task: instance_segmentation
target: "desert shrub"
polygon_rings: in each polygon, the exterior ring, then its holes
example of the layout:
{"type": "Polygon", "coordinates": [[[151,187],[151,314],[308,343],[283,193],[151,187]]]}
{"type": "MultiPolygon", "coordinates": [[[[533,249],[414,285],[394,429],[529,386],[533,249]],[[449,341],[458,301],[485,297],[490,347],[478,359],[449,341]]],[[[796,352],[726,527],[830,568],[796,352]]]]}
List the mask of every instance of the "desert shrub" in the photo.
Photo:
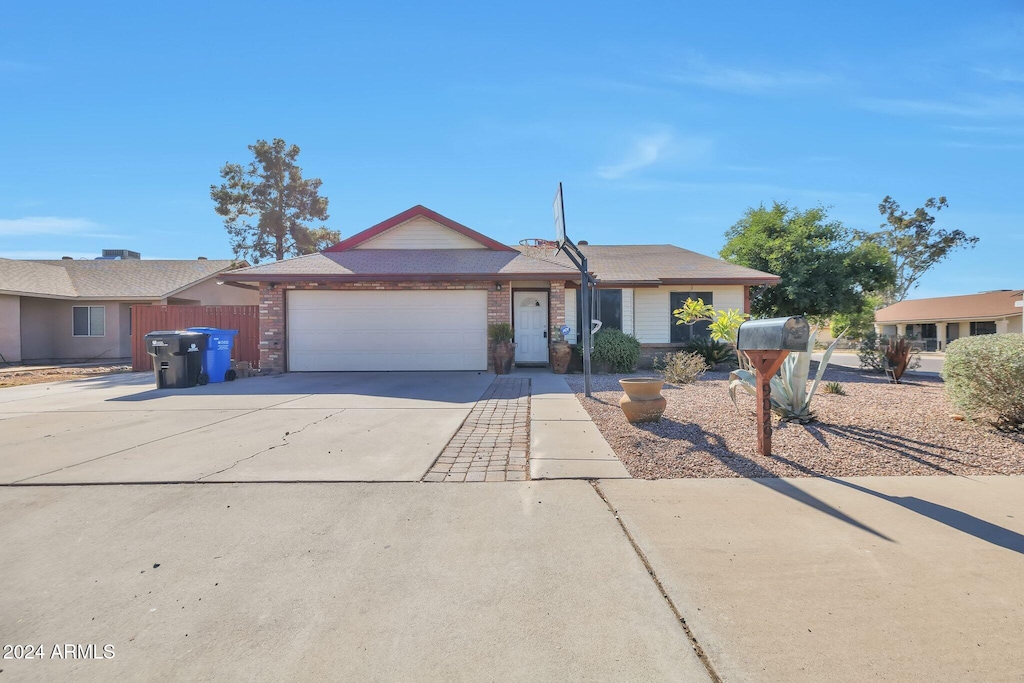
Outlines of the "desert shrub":
{"type": "Polygon", "coordinates": [[[594,335],[592,357],[593,362],[607,366],[616,372],[632,372],[639,362],[641,347],[640,343],[636,338],[617,329],[609,328],[600,331],[594,335]]]}
{"type": "Polygon", "coordinates": [[[684,351],[701,356],[709,368],[714,368],[717,364],[724,364],[737,365],[736,354],[734,348],[726,342],[704,337],[695,337],[684,344],[684,351]]]}
{"type": "Polygon", "coordinates": [[[953,405],[968,418],[989,423],[1002,431],[1024,431],[1024,334],[1007,334],[1003,335],[983,335],[958,339],[948,345],[942,372],[946,385],[946,391],[953,405]]]}
{"type": "Polygon", "coordinates": [[[667,382],[674,384],[688,384],[693,382],[707,371],[708,367],[703,357],[698,354],[682,351],[660,357],[655,361],[654,368],[663,374],[667,382]]]}
{"type": "Polygon", "coordinates": [[[883,373],[887,369],[889,362],[887,355],[893,347],[894,358],[898,358],[896,349],[900,349],[905,346],[909,354],[906,364],[900,372],[900,376],[906,370],[913,370],[920,367],[920,350],[914,345],[915,338],[907,336],[895,336],[879,335],[874,330],[864,336],[858,347],[858,355],[861,368],[883,373]]]}
{"type": "Polygon", "coordinates": [[[824,384],[824,389],[825,393],[845,396],[846,394],[845,390],[840,382],[835,381],[831,381],[824,384]]]}

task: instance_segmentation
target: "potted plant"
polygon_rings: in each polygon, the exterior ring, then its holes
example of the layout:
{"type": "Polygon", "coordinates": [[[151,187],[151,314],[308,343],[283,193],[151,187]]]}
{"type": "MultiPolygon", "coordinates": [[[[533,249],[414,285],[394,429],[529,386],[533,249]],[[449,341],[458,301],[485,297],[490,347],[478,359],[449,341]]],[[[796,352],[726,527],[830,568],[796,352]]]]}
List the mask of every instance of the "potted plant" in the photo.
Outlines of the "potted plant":
{"type": "Polygon", "coordinates": [[[620,399],[619,404],[628,421],[634,423],[657,422],[661,417],[667,405],[667,401],[661,394],[665,379],[656,377],[641,377],[639,378],[622,378],[619,382],[625,393],[620,399]]]}
{"type": "Polygon", "coordinates": [[[515,344],[511,342],[514,338],[514,331],[510,323],[493,323],[488,326],[488,333],[493,346],[493,354],[492,358],[495,374],[510,374],[514,360],[515,344]]]}
{"type": "Polygon", "coordinates": [[[556,374],[566,374],[567,372],[572,353],[570,344],[564,340],[560,330],[553,330],[551,334],[551,341],[549,347],[549,358],[552,370],[556,374]]]}

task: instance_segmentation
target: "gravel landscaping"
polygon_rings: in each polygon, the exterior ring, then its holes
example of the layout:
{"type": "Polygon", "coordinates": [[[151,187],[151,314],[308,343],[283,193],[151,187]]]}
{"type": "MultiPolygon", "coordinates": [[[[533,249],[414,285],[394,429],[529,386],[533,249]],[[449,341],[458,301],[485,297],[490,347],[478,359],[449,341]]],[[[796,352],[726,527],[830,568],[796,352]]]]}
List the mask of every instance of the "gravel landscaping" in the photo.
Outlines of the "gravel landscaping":
{"type": "Polygon", "coordinates": [[[819,420],[806,425],[779,422],[774,416],[773,456],[767,459],[756,452],[755,399],[740,391],[738,413],[728,395],[728,373],[709,373],[692,385],[665,385],[666,410],[659,424],[629,425],[618,406],[622,391],[617,381],[624,377],[651,376],[651,372],[593,377],[593,398],[584,398],[582,375],[569,375],[566,380],[633,478],[788,477],[812,476],[1024,474],[1024,435],[1001,433],[991,428],[954,419],[940,379],[929,375],[907,375],[901,385],[890,384],[880,375],[832,366],[826,372],[825,381],[840,381],[848,395],[826,394],[820,387],[811,405],[819,420]]]}
{"type": "Polygon", "coordinates": [[[7,368],[0,368],[0,388],[6,387],[71,380],[102,375],[132,372],[131,364],[112,364],[106,365],[47,367],[18,366],[7,368]]]}

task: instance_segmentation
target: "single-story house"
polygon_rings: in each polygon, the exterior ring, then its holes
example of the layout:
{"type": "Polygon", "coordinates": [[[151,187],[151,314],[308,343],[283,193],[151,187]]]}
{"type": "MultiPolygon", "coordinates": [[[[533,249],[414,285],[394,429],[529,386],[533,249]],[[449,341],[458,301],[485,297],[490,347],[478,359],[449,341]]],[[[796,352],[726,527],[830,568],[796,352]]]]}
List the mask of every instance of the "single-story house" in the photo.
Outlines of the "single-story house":
{"type": "MultiPolygon", "coordinates": [[[[264,372],[380,370],[486,370],[491,365],[487,325],[504,321],[514,326],[517,365],[547,364],[549,341],[567,324],[570,343],[578,342],[580,272],[550,246],[508,246],[422,206],[416,206],[318,253],[224,273],[226,282],[259,287],[260,296],[261,368],[264,372]]],[[[671,312],[689,297],[700,297],[719,308],[749,309],[750,287],[779,282],[777,276],[745,268],[670,245],[599,246],[582,243],[592,273],[599,281],[594,314],[607,327],[616,327],[635,335],[650,353],[680,347],[690,334],[702,334],[707,326],[676,326],[671,312]]]]}
{"type": "Polygon", "coordinates": [[[133,255],[126,258],[35,260],[0,259],[0,354],[6,362],[65,362],[125,359],[131,357],[131,306],[138,304],[212,305],[258,305],[258,291],[218,285],[219,276],[238,264],[230,260],[143,260],[133,252],[125,252],[133,255]]]}
{"type": "Polygon", "coordinates": [[[1022,308],[1015,305],[1024,295],[1023,290],[998,290],[976,294],[902,301],[876,311],[875,316],[876,333],[888,335],[908,335],[920,339],[925,350],[934,351],[944,350],[947,344],[960,337],[991,334],[1022,333],[1022,308]]]}

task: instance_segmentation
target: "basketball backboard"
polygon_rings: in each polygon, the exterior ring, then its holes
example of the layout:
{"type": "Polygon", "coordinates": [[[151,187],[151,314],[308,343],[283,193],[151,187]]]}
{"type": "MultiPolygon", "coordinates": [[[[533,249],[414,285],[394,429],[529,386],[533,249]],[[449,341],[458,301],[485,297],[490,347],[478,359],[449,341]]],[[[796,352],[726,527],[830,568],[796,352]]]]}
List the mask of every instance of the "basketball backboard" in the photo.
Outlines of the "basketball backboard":
{"type": "Polygon", "coordinates": [[[564,214],[564,206],[562,194],[562,185],[560,182],[553,203],[553,211],[557,245],[560,250],[566,241],[564,214]]]}

